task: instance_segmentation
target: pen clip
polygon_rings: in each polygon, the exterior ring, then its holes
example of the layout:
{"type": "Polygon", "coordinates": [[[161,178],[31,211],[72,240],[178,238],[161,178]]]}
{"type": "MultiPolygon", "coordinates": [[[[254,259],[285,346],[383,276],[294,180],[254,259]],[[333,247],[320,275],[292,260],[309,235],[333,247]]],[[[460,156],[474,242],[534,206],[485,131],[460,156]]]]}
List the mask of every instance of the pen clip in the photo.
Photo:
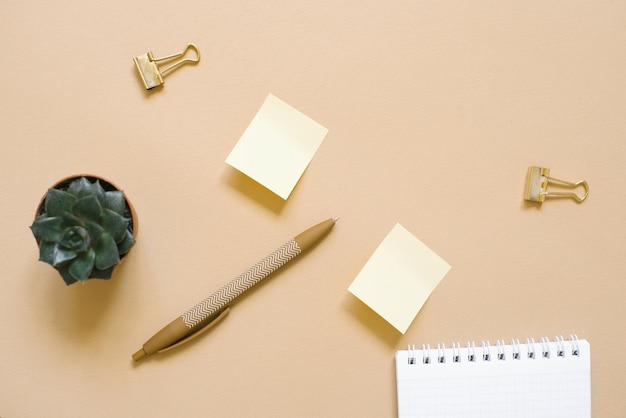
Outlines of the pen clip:
{"type": "Polygon", "coordinates": [[[230,310],[229,305],[210,318],[204,326],[180,340],[173,344],[156,352],[158,354],[164,353],[181,345],[197,337],[205,332],[211,328],[220,321],[226,317],[230,310]]]}

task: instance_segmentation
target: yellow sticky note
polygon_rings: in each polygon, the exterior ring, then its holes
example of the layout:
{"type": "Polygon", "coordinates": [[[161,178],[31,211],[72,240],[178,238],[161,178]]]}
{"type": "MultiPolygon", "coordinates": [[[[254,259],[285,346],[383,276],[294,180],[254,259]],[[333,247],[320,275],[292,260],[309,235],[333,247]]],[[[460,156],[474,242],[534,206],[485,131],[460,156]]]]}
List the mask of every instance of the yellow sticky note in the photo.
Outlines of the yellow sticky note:
{"type": "Polygon", "coordinates": [[[399,223],[398,222],[378,247],[352,283],[348,290],[382,317],[399,331],[404,334],[434,289],[452,267],[399,223]]]}
{"type": "Polygon", "coordinates": [[[276,194],[286,200],[289,196],[312,159],[329,130],[271,94],[267,98],[227,158],[225,162],[237,169],[276,194]]]}

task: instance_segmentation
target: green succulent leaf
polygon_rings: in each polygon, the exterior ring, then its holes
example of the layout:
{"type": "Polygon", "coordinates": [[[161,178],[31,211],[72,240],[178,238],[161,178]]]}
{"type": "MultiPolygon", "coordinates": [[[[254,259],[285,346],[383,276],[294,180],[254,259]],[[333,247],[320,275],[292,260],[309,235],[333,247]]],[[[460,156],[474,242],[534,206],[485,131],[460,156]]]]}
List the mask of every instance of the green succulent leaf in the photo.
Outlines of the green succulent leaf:
{"type": "Polygon", "coordinates": [[[95,252],[92,248],[89,251],[82,254],[72,261],[69,267],[69,272],[72,277],[77,280],[84,282],[88,279],[94,267],[94,263],[96,256],[95,252]]]}
{"type": "Polygon", "coordinates": [[[59,217],[50,217],[43,215],[36,218],[31,226],[31,230],[38,243],[40,240],[54,241],[58,240],[63,231],[63,219],[59,217]]]}
{"type": "Polygon", "coordinates": [[[126,207],[126,203],[123,192],[119,191],[109,191],[105,193],[106,197],[107,205],[104,206],[120,215],[124,215],[126,207]]]}
{"type": "Polygon", "coordinates": [[[101,224],[105,231],[110,234],[113,238],[115,242],[119,242],[124,239],[125,233],[128,227],[129,223],[129,219],[125,218],[117,213],[109,209],[105,209],[102,211],[101,224]]]}
{"type": "Polygon", "coordinates": [[[46,240],[40,242],[39,248],[40,252],[39,260],[43,262],[47,263],[54,266],[54,254],[56,245],[54,242],[44,241],[46,240]]]}
{"type": "Polygon", "coordinates": [[[104,197],[104,190],[98,181],[91,183],[86,177],[82,177],[78,179],[73,181],[68,188],[68,192],[78,197],[84,197],[92,195],[100,194],[104,197]]]}
{"type": "Polygon", "coordinates": [[[116,265],[120,261],[118,249],[114,239],[108,232],[104,232],[101,237],[99,242],[96,248],[95,267],[100,270],[104,270],[116,265]]]}
{"type": "Polygon", "coordinates": [[[131,249],[135,242],[134,238],[130,231],[126,230],[125,235],[123,240],[117,244],[119,253],[120,255],[124,255],[125,254],[131,249]]]}
{"type": "Polygon", "coordinates": [[[88,232],[90,238],[91,246],[95,246],[97,245],[104,230],[102,226],[95,222],[89,221],[84,221],[85,228],[88,232]]]}
{"type": "Polygon", "coordinates": [[[49,189],[46,196],[45,201],[45,210],[47,215],[52,216],[58,216],[65,212],[70,212],[73,204],[76,200],[75,196],[67,192],[56,189],[49,189]]]}
{"type": "Polygon", "coordinates": [[[52,266],[57,267],[63,265],[77,257],[77,253],[73,250],[67,249],[58,243],[54,246],[53,255],[53,259],[52,266]]]}
{"type": "Polygon", "coordinates": [[[111,278],[114,268],[113,266],[109,268],[104,270],[100,270],[96,268],[92,271],[91,276],[92,278],[103,279],[109,279],[111,278]]]}
{"type": "Polygon", "coordinates": [[[106,193],[104,189],[99,182],[99,180],[98,180],[93,184],[92,185],[92,190],[97,198],[102,207],[107,207],[107,202],[106,193]]]}
{"type": "Polygon", "coordinates": [[[78,280],[71,275],[69,271],[70,265],[68,264],[69,265],[62,266],[57,268],[57,270],[65,282],[68,286],[78,281],[78,280]]]}
{"type": "Polygon", "coordinates": [[[87,230],[79,226],[74,226],[76,227],[67,228],[59,239],[58,244],[66,250],[70,250],[78,254],[86,251],[90,245],[90,241],[89,234],[87,230]]]}
{"type": "Polygon", "coordinates": [[[82,196],[89,191],[91,184],[85,177],[82,177],[73,181],[68,188],[68,192],[76,196],[82,196]]]}
{"type": "Polygon", "coordinates": [[[66,190],[49,189],[44,202],[44,214],[36,218],[31,225],[31,230],[39,245],[40,259],[56,268],[67,285],[80,281],[84,282],[91,277],[107,279],[111,277],[115,265],[119,264],[120,256],[128,252],[135,242],[129,227],[131,220],[126,217],[128,213],[128,204],[122,191],[106,191],[97,179],[93,184],[86,176],[71,182],[66,190]]]}
{"type": "Polygon", "coordinates": [[[66,212],[61,215],[61,217],[63,221],[63,227],[64,229],[69,227],[76,226],[81,226],[82,224],[81,220],[76,216],[72,213],[66,212]]]}
{"type": "Polygon", "coordinates": [[[95,195],[91,195],[77,199],[73,207],[73,213],[80,218],[92,221],[97,222],[99,221],[102,213],[102,207],[100,203],[95,195]]]}

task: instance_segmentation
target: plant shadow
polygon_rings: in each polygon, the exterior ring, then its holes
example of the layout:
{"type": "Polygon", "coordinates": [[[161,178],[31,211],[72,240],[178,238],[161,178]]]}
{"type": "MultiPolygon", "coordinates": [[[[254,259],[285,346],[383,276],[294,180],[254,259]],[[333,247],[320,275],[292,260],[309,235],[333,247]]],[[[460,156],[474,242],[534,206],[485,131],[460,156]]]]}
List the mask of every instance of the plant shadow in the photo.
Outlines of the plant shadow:
{"type": "MultiPolygon", "coordinates": [[[[114,272],[112,278],[108,280],[98,279],[89,279],[84,283],[78,282],[68,286],[54,269],[46,265],[48,271],[44,274],[40,274],[38,279],[46,283],[42,288],[45,294],[41,295],[47,316],[54,326],[68,338],[75,340],[85,340],[98,333],[107,317],[107,312],[115,308],[115,299],[120,290],[122,281],[118,270],[114,272]]],[[[117,265],[116,270],[122,267],[117,265]]]]}

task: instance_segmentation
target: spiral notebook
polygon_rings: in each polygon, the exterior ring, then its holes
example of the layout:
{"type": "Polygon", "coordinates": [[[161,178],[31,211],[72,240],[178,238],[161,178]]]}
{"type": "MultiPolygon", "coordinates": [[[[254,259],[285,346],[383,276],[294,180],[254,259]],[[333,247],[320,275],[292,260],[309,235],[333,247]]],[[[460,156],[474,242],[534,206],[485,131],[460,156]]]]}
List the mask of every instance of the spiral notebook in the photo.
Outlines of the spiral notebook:
{"type": "Polygon", "coordinates": [[[472,342],[463,347],[456,343],[449,347],[439,344],[435,347],[424,346],[419,350],[413,346],[396,352],[396,375],[399,418],[446,417],[549,417],[586,418],[591,417],[590,362],[590,347],[587,341],[572,335],[566,340],[558,336],[552,340],[544,338],[537,342],[530,338],[521,343],[517,339],[506,345],[504,341],[498,341],[495,346],[486,341],[478,345],[472,342]]]}

